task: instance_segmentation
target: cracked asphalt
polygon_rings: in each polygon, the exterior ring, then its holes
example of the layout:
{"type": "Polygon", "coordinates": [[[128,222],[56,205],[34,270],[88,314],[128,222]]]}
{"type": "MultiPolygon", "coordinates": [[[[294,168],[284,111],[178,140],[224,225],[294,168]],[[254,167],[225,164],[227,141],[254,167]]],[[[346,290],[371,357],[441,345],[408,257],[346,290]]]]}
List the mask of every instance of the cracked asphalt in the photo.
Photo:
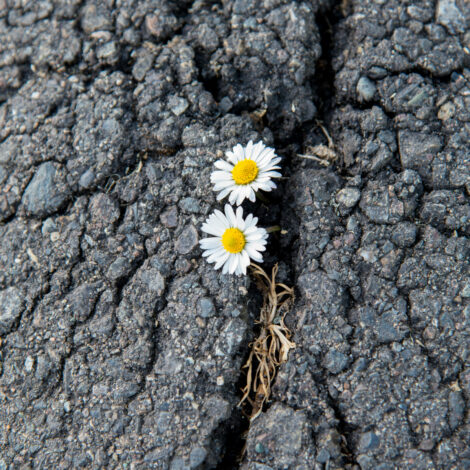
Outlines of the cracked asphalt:
{"type": "Polygon", "coordinates": [[[470,469],[469,264],[470,202],[470,4],[464,0],[349,0],[345,1],[231,0],[0,0],[0,470],[94,468],[183,470],[470,469]],[[218,204],[208,182],[214,161],[235,144],[260,139],[278,150],[284,178],[266,203],[245,204],[265,226],[280,225],[284,231],[271,234],[264,267],[280,262],[280,279],[296,288],[296,303],[286,319],[297,347],[279,370],[268,407],[250,426],[238,407],[243,365],[256,332],[258,298],[249,278],[223,276],[203,261],[198,243],[202,221],[218,204]],[[336,160],[319,161],[313,150],[329,144],[318,121],[331,136],[336,160]]]}

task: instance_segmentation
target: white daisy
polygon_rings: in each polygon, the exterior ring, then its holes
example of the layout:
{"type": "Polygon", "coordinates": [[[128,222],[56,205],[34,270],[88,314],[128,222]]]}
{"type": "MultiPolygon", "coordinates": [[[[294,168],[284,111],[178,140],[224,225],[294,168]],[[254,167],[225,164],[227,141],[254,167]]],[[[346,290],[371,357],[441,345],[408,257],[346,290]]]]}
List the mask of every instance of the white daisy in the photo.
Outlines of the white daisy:
{"type": "Polygon", "coordinates": [[[238,207],[236,213],[230,205],[225,204],[225,216],[220,210],[215,210],[202,226],[202,231],[214,236],[200,240],[201,249],[205,250],[202,255],[211,263],[215,262],[215,270],[223,266],[222,274],[228,273],[237,275],[246,274],[246,269],[250,263],[250,258],[258,262],[263,262],[260,252],[266,250],[265,246],[267,242],[268,235],[265,229],[256,226],[259,219],[250,214],[243,220],[243,209],[238,207]]]}
{"type": "Polygon", "coordinates": [[[211,181],[214,185],[214,190],[219,192],[216,199],[221,200],[230,194],[229,199],[229,203],[240,205],[245,198],[255,201],[255,192],[260,190],[269,191],[276,188],[276,184],[270,179],[282,176],[276,170],[281,168],[277,165],[282,159],[274,154],[274,149],[265,146],[261,141],[255,144],[250,140],[246,147],[238,144],[230,151],[226,152],[229,161],[221,160],[216,161],[215,166],[219,169],[211,173],[211,181]]]}

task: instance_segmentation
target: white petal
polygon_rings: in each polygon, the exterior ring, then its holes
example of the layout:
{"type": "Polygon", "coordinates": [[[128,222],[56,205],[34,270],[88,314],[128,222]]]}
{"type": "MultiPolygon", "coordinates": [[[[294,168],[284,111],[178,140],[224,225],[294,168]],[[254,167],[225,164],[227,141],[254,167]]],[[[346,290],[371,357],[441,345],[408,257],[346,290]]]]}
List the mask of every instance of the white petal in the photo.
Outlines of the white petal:
{"type": "Polygon", "coordinates": [[[229,273],[232,274],[233,274],[238,264],[238,260],[236,254],[232,254],[229,260],[229,273]]]}
{"type": "Polygon", "coordinates": [[[224,170],[231,173],[234,167],[235,166],[229,163],[224,160],[217,160],[214,164],[216,168],[221,169],[219,170],[224,170]]]}
{"type": "Polygon", "coordinates": [[[217,200],[221,200],[225,198],[232,190],[232,189],[233,188],[229,187],[224,189],[217,195],[217,200]]]}
{"type": "Polygon", "coordinates": [[[236,204],[239,205],[243,202],[244,198],[244,187],[240,187],[239,189],[238,187],[238,195],[237,197],[236,204]]]}
{"type": "Polygon", "coordinates": [[[270,181],[266,183],[259,184],[259,189],[264,191],[269,192],[273,189],[277,187],[275,184],[270,181]]]}
{"type": "Polygon", "coordinates": [[[211,237],[209,238],[205,238],[200,240],[199,242],[202,248],[205,249],[209,249],[219,247],[221,243],[221,239],[218,237],[211,237]]]}
{"type": "Polygon", "coordinates": [[[282,174],[276,171],[271,171],[272,170],[268,171],[265,172],[261,173],[260,172],[260,176],[267,177],[282,177],[282,174]]]}
{"type": "Polygon", "coordinates": [[[211,254],[207,259],[209,263],[212,263],[217,261],[221,259],[227,252],[222,248],[212,253],[211,254]]]}
{"type": "Polygon", "coordinates": [[[237,144],[234,148],[233,150],[234,158],[233,162],[236,164],[237,163],[241,160],[245,159],[245,152],[243,147],[239,144],[237,144]]]}
{"type": "Polygon", "coordinates": [[[224,210],[225,210],[225,214],[229,222],[231,228],[232,227],[237,227],[237,221],[236,216],[234,212],[232,207],[228,204],[226,204],[224,210]]]}
{"type": "Polygon", "coordinates": [[[245,158],[250,159],[252,159],[253,147],[253,143],[251,139],[246,146],[244,150],[245,150],[245,158]]]}
{"type": "Polygon", "coordinates": [[[260,231],[258,227],[254,226],[253,226],[248,229],[245,229],[244,234],[247,238],[254,236],[258,236],[261,237],[260,231]]]}
{"type": "Polygon", "coordinates": [[[250,259],[249,255],[246,250],[243,250],[241,254],[242,260],[241,259],[241,264],[245,273],[246,273],[246,269],[249,265],[250,263],[250,259]]]}
{"type": "Polygon", "coordinates": [[[215,191],[219,191],[224,189],[231,188],[234,186],[233,183],[233,181],[227,181],[225,182],[219,182],[215,184],[213,188],[215,191]]]}
{"type": "Polygon", "coordinates": [[[255,250],[250,247],[246,247],[245,249],[250,258],[254,260],[254,261],[261,262],[263,261],[263,259],[262,255],[255,250]]]}
{"type": "Polygon", "coordinates": [[[227,274],[229,271],[230,263],[232,258],[230,257],[233,255],[229,255],[229,256],[226,261],[223,267],[222,273],[225,274],[227,274]]]}
{"type": "Polygon", "coordinates": [[[207,223],[202,225],[201,230],[206,233],[217,236],[222,236],[225,230],[221,225],[215,224],[209,224],[207,223]]]}
{"type": "Polygon", "coordinates": [[[251,226],[253,220],[253,216],[252,214],[248,214],[245,220],[245,230],[251,226]]]}
{"type": "Polygon", "coordinates": [[[244,234],[245,238],[249,237],[255,234],[257,230],[257,227],[253,226],[252,226],[247,229],[244,230],[244,234]]]}
{"type": "Polygon", "coordinates": [[[236,211],[237,226],[239,229],[243,231],[245,224],[243,218],[243,209],[242,207],[238,207],[236,211]]]}
{"type": "Polygon", "coordinates": [[[233,178],[231,173],[220,170],[218,170],[211,173],[211,182],[228,181],[233,181],[233,178]]]}
{"type": "Polygon", "coordinates": [[[229,200],[230,204],[234,205],[237,198],[238,192],[239,187],[235,187],[231,192],[229,198],[229,200]]]}
{"type": "Polygon", "coordinates": [[[258,241],[259,242],[251,242],[246,244],[245,246],[250,249],[252,250],[259,251],[265,251],[266,249],[264,242],[263,244],[258,241]]]}
{"type": "Polygon", "coordinates": [[[262,168],[270,164],[274,159],[273,157],[275,156],[273,149],[269,148],[266,148],[261,154],[258,158],[258,165],[261,169],[262,168]]]}
{"type": "Polygon", "coordinates": [[[224,255],[219,258],[216,263],[214,267],[214,269],[218,269],[224,264],[225,264],[228,259],[230,255],[230,253],[229,252],[225,252],[224,255]]]}

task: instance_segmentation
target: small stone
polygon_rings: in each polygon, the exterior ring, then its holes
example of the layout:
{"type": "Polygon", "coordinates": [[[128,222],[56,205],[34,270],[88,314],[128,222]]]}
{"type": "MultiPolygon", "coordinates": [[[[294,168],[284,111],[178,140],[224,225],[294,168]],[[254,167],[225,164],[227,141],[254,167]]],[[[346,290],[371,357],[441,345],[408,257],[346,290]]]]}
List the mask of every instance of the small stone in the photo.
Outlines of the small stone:
{"type": "Polygon", "coordinates": [[[145,77],[147,73],[152,67],[155,58],[154,55],[147,51],[145,51],[136,61],[133,67],[132,72],[134,78],[138,81],[142,81],[145,77]]]}
{"type": "Polygon", "coordinates": [[[270,466],[263,464],[255,462],[255,465],[254,470],[272,470],[274,469],[270,466]]]}
{"type": "Polygon", "coordinates": [[[229,97],[223,97],[219,104],[220,111],[224,114],[228,112],[232,108],[233,104],[229,97]]]}
{"type": "Polygon", "coordinates": [[[160,433],[164,433],[169,427],[171,423],[172,418],[172,414],[168,412],[164,411],[163,411],[159,413],[156,423],[157,423],[157,428],[160,433]]]}
{"type": "Polygon", "coordinates": [[[263,444],[258,442],[255,446],[255,452],[260,453],[264,453],[265,451],[265,446],[264,448],[263,444]]]}
{"type": "Polygon", "coordinates": [[[463,422],[466,406],[463,398],[461,392],[452,391],[449,396],[449,423],[452,430],[459,426],[463,422]]]}
{"type": "Polygon", "coordinates": [[[0,335],[4,335],[10,332],[13,326],[21,314],[24,304],[23,295],[16,287],[12,286],[7,289],[0,292],[0,335]]]}
{"type": "Polygon", "coordinates": [[[179,116],[185,112],[189,106],[189,105],[188,101],[184,98],[172,95],[169,99],[168,105],[172,112],[177,116],[179,116]]]}
{"type": "Polygon", "coordinates": [[[214,316],[216,312],[215,307],[211,299],[209,298],[201,298],[198,302],[198,313],[201,317],[206,318],[208,318],[214,316]]]}
{"type": "Polygon", "coordinates": [[[105,31],[111,29],[112,23],[108,13],[104,10],[98,9],[94,4],[89,4],[84,8],[81,23],[82,29],[88,34],[97,31],[105,31]]]}
{"type": "Polygon", "coordinates": [[[146,16],[145,21],[145,25],[148,32],[153,36],[160,40],[162,40],[170,36],[172,32],[178,28],[179,22],[178,18],[174,15],[165,11],[162,9],[156,9],[153,14],[146,16]]]}
{"type": "Polygon", "coordinates": [[[193,250],[197,245],[199,240],[198,233],[196,229],[193,225],[188,225],[190,226],[185,227],[183,231],[177,240],[175,244],[176,250],[181,254],[187,254],[193,250]]]}
{"type": "Polygon", "coordinates": [[[467,282],[467,283],[463,288],[460,293],[461,297],[466,298],[470,298],[470,282],[467,282]]]}
{"type": "Polygon", "coordinates": [[[455,0],[439,0],[436,11],[436,22],[446,27],[452,34],[459,33],[463,33],[467,30],[467,26],[465,17],[456,4],[455,0]]]}
{"type": "Polygon", "coordinates": [[[57,226],[53,218],[47,218],[43,223],[41,231],[42,231],[42,235],[45,236],[52,233],[56,231],[57,227],[57,226]]]}
{"type": "Polygon", "coordinates": [[[446,121],[454,116],[455,112],[455,105],[451,102],[447,102],[440,107],[437,115],[438,119],[443,120],[441,121],[446,121]]]}
{"type": "Polygon", "coordinates": [[[316,460],[320,463],[326,463],[330,458],[330,454],[327,449],[323,448],[318,454],[316,460]]]}
{"type": "Polygon", "coordinates": [[[69,307],[73,318],[78,321],[82,322],[88,319],[92,313],[95,301],[98,294],[97,289],[92,285],[86,283],[79,286],[70,293],[67,297],[67,304],[69,307]]]}
{"type": "Polygon", "coordinates": [[[207,455],[207,451],[204,448],[200,447],[196,447],[191,450],[190,457],[190,468],[192,469],[197,467],[202,464],[205,460],[207,455]]]}
{"type": "Polygon", "coordinates": [[[379,446],[380,442],[380,441],[377,435],[372,432],[367,432],[362,434],[360,439],[359,446],[360,450],[362,451],[366,451],[374,449],[379,446]]]}
{"type": "Polygon", "coordinates": [[[109,59],[117,59],[118,49],[117,45],[115,41],[111,41],[98,48],[96,54],[98,59],[108,60],[109,62],[109,59]]]}
{"type": "Polygon", "coordinates": [[[79,184],[80,188],[87,189],[89,189],[92,185],[96,178],[93,169],[90,168],[82,174],[79,180],[79,184]]]}
{"type": "Polygon", "coordinates": [[[140,389],[139,383],[135,382],[127,382],[119,378],[116,382],[113,388],[113,399],[119,403],[123,403],[130,399],[138,393],[140,389]]]}
{"type": "Polygon", "coordinates": [[[23,196],[23,203],[27,211],[32,215],[41,216],[47,215],[57,211],[66,199],[68,195],[59,185],[57,168],[55,164],[51,162],[45,162],[37,170],[32,180],[27,187],[23,196]]]}
{"type": "Polygon", "coordinates": [[[365,77],[361,77],[358,82],[357,85],[356,89],[361,98],[365,101],[370,101],[374,96],[376,92],[376,87],[374,83],[369,78],[365,77]]]}
{"type": "Polygon", "coordinates": [[[170,470],[189,470],[189,468],[185,463],[183,459],[179,457],[177,457],[173,459],[171,463],[170,470]]]}
{"type": "Polygon", "coordinates": [[[220,335],[215,347],[215,355],[219,357],[231,357],[236,353],[245,336],[247,325],[243,320],[236,318],[235,319],[231,319],[220,335]]]}
{"type": "Polygon", "coordinates": [[[160,219],[165,227],[169,228],[173,228],[177,227],[178,223],[178,210],[176,206],[170,206],[160,215],[160,219]]]}
{"type": "Polygon", "coordinates": [[[410,222],[400,222],[394,229],[392,235],[392,241],[398,246],[403,248],[412,246],[416,239],[417,235],[417,226],[410,222]]]}
{"type": "Polygon", "coordinates": [[[423,337],[427,340],[432,340],[436,337],[437,331],[437,329],[436,328],[432,326],[429,326],[425,328],[423,332],[423,337]]]}
{"type": "Polygon", "coordinates": [[[419,446],[420,449],[425,451],[429,451],[433,449],[435,445],[435,443],[433,439],[426,439],[421,442],[419,446]]]}
{"type": "Polygon", "coordinates": [[[402,219],[405,213],[405,208],[403,202],[399,200],[391,189],[386,187],[381,187],[379,183],[375,183],[363,193],[360,204],[361,209],[370,220],[377,223],[381,223],[396,224],[402,219]]]}
{"type": "Polygon", "coordinates": [[[199,201],[196,199],[191,197],[187,197],[187,198],[182,199],[179,204],[179,207],[184,211],[190,213],[199,213],[201,208],[200,207],[199,201]]]}
{"type": "Polygon", "coordinates": [[[336,196],[336,199],[338,203],[346,207],[346,208],[350,208],[354,207],[361,197],[361,193],[359,189],[355,188],[344,188],[338,192],[336,196]]]}
{"type": "Polygon", "coordinates": [[[432,161],[442,147],[442,139],[439,135],[416,132],[404,131],[399,131],[398,136],[400,157],[403,168],[408,168],[417,170],[420,174],[425,173],[423,169],[430,167],[432,161]]]}
{"type": "Polygon", "coordinates": [[[153,267],[149,269],[144,269],[140,270],[139,275],[140,281],[147,291],[148,293],[148,297],[154,299],[164,294],[165,286],[165,278],[157,268],[153,267]]]}
{"type": "Polygon", "coordinates": [[[31,372],[33,368],[34,364],[34,360],[32,357],[28,356],[25,361],[24,365],[25,369],[27,372],[31,372]]]}
{"type": "Polygon", "coordinates": [[[107,273],[107,277],[112,280],[116,280],[125,276],[131,270],[131,265],[128,259],[124,257],[118,257],[109,267],[107,273]]]}
{"type": "Polygon", "coordinates": [[[373,79],[380,79],[384,78],[387,74],[387,70],[382,67],[377,66],[373,66],[369,69],[368,73],[369,77],[373,79]]]}
{"type": "Polygon", "coordinates": [[[334,349],[330,349],[326,355],[324,362],[324,366],[333,374],[337,374],[346,368],[349,362],[349,358],[342,353],[334,349]]]}

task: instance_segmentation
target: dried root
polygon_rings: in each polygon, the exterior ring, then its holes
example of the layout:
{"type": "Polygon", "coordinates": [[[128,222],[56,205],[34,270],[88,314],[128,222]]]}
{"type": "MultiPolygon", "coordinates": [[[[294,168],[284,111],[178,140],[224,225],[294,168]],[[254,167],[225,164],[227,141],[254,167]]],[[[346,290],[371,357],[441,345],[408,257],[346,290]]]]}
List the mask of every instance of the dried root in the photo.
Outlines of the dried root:
{"type": "Polygon", "coordinates": [[[323,166],[329,166],[333,162],[337,160],[337,155],[335,147],[332,139],[325,127],[317,120],[317,124],[320,128],[326,137],[328,142],[328,146],[321,144],[311,146],[306,149],[307,154],[297,154],[297,156],[304,159],[313,160],[317,162],[323,166]]]}
{"type": "Polygon", "coordinates": [[[269,399],[271,392],[271,385],[275,377],[278,366],[287,361],[289,350],[295,348],[295,344],[290,339],[291,333],[284,323],[284,319],[294,300],[294,289],[275,281],[278,270],[277,263],[272,270],[271,277],[259,266],[252,262],[250,269],[263,295],[263,305],[260,312],[260,318],[258,322],[261,326],[260,334],[253,344],[248,360],[243,367],[247,369],[247,377],[246,386],[242,389],[243,395],[239,405],[247,401],[251,406],[250,420],[254,419],[261,413],[264,403],[269,399]]]}

